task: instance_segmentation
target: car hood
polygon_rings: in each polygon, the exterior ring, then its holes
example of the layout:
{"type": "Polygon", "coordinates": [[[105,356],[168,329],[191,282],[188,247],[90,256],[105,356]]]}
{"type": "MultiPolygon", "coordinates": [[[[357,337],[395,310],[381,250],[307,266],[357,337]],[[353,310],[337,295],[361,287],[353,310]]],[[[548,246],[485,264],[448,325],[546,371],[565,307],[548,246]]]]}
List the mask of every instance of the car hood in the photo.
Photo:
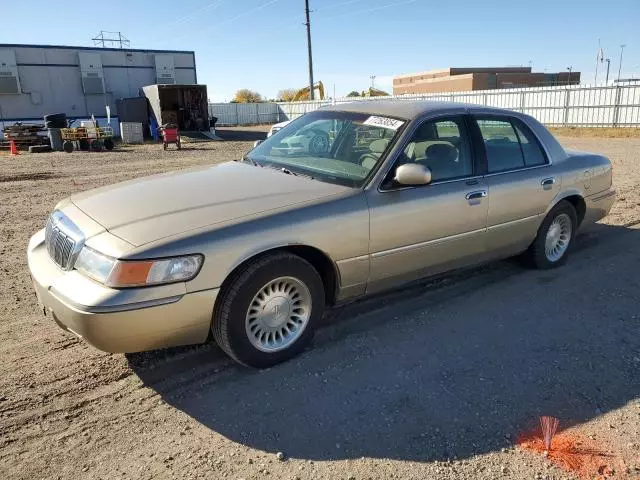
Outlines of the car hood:
{"type": "Polygon", "coordinates": [[[270,214],[275,211],[299,206],[325,198],[351,192],[350,188],[286,174],[273,169],[257,167],[237,162],[228,162],[217,166],[192,169],[147,177],[89,191],[72,196],[69,200],[81,210],[113,234],[136,246],[194,229],[237,221],[246,218],[270,214]]]}

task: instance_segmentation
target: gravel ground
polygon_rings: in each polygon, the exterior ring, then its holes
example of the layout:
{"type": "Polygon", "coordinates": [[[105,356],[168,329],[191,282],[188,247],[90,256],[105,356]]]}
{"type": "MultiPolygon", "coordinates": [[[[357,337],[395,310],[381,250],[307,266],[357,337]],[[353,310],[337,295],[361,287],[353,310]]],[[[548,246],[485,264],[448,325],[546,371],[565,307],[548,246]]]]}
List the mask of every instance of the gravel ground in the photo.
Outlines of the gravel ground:
{"type": "Polygon", "coordinates": [[[124,356],[101,353],[59,330],[50,319],[38,314],[26,266],[25,249],[30,235],[40,228],[56,201],[74,192],[135,177],[240,157],[263,132],[221,130],[226,142],[187,145],[183,152],[164,151],[156,145],[123,148],[111,153],[42,154],[0,158],[0,282],[0,478],[27,479],[207,478],[362,479],[456,478],[569,479],[574,476],[551,465],[545,458],[513,448],[519,434],[534,428],[539,414],[559,416],[562,425],[583,433],[616,456],[615,478],[640,478],[640,308],[638,303],[640,256],[640,139],[561,138],[567,148],[600,152],[612,158],[619,198],[610,216],[579,239],[568,265],[557,271],[529,271],[508,260],[450,276],[335,310],[327,319],[310,350],[294,361],[259,373],[235,366],[211,344],[124,356]]]}

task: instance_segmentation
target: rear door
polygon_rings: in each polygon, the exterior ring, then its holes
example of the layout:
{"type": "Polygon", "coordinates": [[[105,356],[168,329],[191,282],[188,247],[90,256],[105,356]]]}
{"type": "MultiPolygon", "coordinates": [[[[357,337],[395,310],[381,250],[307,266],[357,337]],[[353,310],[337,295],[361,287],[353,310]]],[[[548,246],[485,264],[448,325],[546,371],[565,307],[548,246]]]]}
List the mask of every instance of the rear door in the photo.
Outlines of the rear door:
{"type": "Polygon", "coordinates": [[[497,115],[475,115],[474,118],[484,145],[486,157],[486,171],[485,180],[488,190],[488,210],[486,243],[488,251],[496,251],[505,250],[514,252],[525,249],[533,240],[547,207],[559,191],[561,179],[551,171],[549,159],[540,142],[524,122],[514,117],[497,115]]]}

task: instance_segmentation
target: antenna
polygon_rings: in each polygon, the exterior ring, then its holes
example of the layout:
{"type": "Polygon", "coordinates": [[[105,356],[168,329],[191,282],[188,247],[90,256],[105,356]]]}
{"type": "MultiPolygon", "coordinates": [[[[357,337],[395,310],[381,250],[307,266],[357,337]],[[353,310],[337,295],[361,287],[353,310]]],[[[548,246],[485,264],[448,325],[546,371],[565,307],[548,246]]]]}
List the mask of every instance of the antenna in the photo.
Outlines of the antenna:
{"type": "Polygon", "coordinates": [[[369,77],[371,80],[371,87],[374,88],[376,87],[374,87],[374,83],[376,76],[377,75],[372,75],[369,77]]]}
{"type": "Polygon", "coordinates": [[[130,41],[119,32],[115,32],[103,31],[101,30],[99,34],[92,39],[94,46],[99,46],[103,48],[114,47],[122,49],[130,47],[130,41]]]}

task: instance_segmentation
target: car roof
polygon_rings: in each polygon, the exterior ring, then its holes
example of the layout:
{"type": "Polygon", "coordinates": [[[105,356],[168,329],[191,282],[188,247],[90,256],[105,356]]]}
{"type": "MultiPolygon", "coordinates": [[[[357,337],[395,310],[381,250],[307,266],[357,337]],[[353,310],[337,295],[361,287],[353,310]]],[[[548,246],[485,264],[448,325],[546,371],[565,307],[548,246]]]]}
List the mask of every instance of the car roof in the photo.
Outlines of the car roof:
{"type": "Polygon", "coordinates": [[[459,112],[461,108],[472,111],[476,110],[484,112],[492,111],[505,113],[503,109],[495,108],[479,105],[453,102],[435,101],[392,99],[384,100],[364,100],[345,103],[339,103],[323,107],[321,110],[344,111],[403,118],[408,120],[412,120],[429,113],[436,113],[459,112]]]}

